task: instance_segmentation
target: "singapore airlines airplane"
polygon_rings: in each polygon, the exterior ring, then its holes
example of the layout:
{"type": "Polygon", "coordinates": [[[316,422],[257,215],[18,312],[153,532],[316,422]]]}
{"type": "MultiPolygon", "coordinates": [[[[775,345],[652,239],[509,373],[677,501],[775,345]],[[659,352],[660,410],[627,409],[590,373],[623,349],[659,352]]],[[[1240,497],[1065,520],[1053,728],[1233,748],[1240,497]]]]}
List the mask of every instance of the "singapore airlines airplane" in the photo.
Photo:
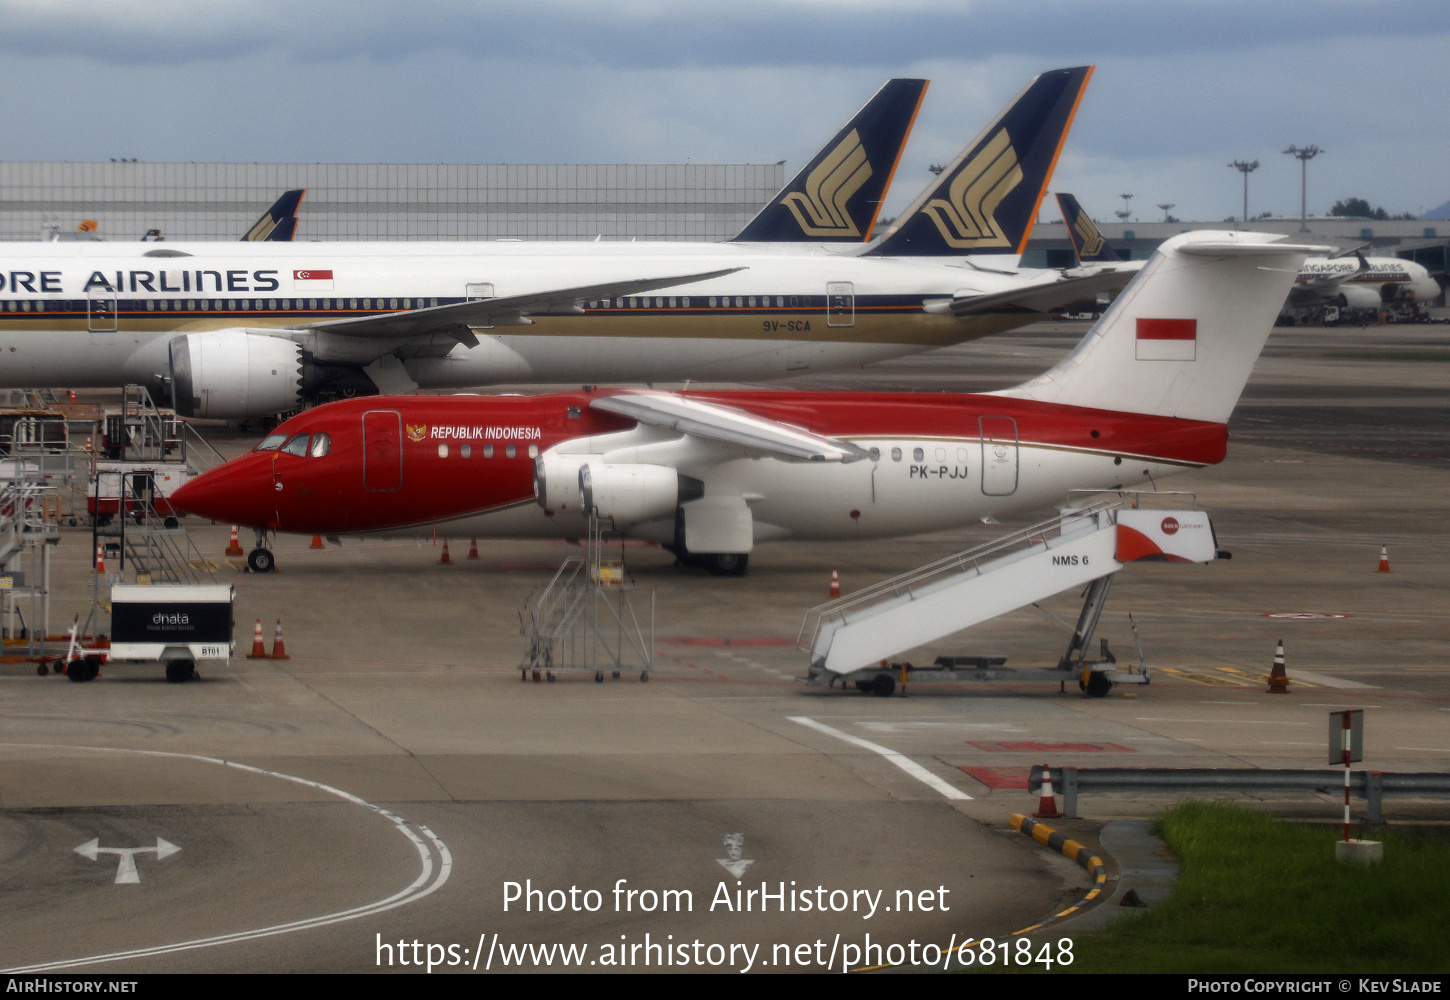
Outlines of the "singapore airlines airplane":
{"type": "MultiPolygon", "coordinates": [[[[579,383],[770,379],[821,367],[859,364],[979,337],[1026,322],[1054,308],[1127,282],[1117,273],[1064,281],[1059,273],[977,265],[973,257],[1020,254],[1092,69],[1084,66],[1038,76],[937,179],[885,238],[847,253],[822,245],[767,243],[426,243],[42,244],[0,245],[0,387],[81,387],[140,383],[169,391],[182,415],[227,418],[282,413],[328,395],[529,382],[579,383]]],[[[891,163],[873,165],[849,134],[820,165],[804,172],[803,190],[783,192],[777,223],[788,215],[810,241],[858,224],[843,208],[871,176],[890,173],[891,163]]]]}

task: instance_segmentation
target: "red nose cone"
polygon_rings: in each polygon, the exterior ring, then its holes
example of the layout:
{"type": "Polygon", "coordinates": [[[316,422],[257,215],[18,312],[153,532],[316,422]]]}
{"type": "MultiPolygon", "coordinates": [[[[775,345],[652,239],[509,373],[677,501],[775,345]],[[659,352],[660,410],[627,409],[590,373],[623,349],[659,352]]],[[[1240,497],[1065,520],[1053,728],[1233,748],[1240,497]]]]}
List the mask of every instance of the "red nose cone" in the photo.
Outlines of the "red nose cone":
{"type": "Polygon", "coordinates": [[[172,505],[180,511],[212,520],[256,528],[272,527],[276,517],[276,505],[270,495],[272,488],[271,455],[250,454],[224,464],[194,479],[176,491],[171,498],[172,505]]]}

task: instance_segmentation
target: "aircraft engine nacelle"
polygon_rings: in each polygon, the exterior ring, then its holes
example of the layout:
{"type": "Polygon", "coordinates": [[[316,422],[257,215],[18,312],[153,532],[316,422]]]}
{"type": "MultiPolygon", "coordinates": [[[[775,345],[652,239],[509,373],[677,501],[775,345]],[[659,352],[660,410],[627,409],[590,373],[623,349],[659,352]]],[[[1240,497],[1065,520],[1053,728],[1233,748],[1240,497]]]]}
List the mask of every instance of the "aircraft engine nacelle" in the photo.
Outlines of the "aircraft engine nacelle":
{"type": "Polygon", "coordinates": [[[174,406],[179,414],[189,417],[234,418],[271,415],[298,408],[302,401],[303,366],[301,347],[292,341],[238,329],[233,329],[183,335],[170,342],[171,380],[174,406]]]}
{"type": "Polygon", "coordinates": [[[581,465],[578,472],[579,493],[584,509],[597,508],[600,518],[611,518],[617,528],[661,518],[673,516],[680,499],[679,473],[673,468],[655,465],[609,464],[595,462],[581,465]]]}
{"type": "Polygon", "coordinates": [[[1378,310],[1382,304],[1382,294],[1378,286],[1374,286],[1343,284],[1340,289],[1339,300],[1342,308],[1361,310],[1378,310]]]}
{"type": "Polygon", "coordinates": [[[584,510],[580,492],[580,468],[590,462],[598,462],[599,456],[595,454],[556,454],[551,451],[546,451],[535,459],[534,472],[534,485],[536,501],[543,510],[556,514],[569,511],[579,512],[584,510]]]}

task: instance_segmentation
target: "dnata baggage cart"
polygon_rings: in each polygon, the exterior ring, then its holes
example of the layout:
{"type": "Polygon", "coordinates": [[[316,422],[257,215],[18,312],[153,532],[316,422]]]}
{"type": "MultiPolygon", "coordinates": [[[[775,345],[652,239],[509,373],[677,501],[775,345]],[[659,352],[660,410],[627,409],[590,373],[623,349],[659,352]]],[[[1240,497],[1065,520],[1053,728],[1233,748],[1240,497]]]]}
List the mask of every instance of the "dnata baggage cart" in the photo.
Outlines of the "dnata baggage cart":
{"type": "Polygon", "coordinates": [[[112,587],[112,633],[109,660],[162,661],[165,665],[168,680],[183,681],[194,677],[196,660],[229,660],[233,652],[233,610],[235,591],[231,584],[154,584],[150,585],[118,584],[112,587]]]}

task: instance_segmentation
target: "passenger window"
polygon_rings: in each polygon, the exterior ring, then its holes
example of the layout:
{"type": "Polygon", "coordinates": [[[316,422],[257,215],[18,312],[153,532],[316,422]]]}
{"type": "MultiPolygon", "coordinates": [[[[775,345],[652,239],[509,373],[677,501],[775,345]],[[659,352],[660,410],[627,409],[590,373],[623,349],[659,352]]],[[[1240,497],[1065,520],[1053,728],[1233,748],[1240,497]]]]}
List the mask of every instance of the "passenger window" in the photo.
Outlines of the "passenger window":
{"type": "Polygon", "coordinates": [[[901,462],[903,455],[901,447],[893,447],[891,450],[891,457],[893,462],[901,462]]]}
{"type": "Polygon", "coordinates": [[[438,457],[443,458],[447,458],[449,454],[449,446],[445,443],[440,443],[438,446],[438,457]]]}
{"type": "Polygon", "coordinates": [[[266,437],[258,444],[254,450],[259,452],[274,451],[278,449],[287,438],[286,434],[271,434],[266,437]]]}
{"type": "Polygon", "coordinates": [[[490,460],[494,455],[494,445],[485,445],[483,449],[483,457],[490,460]]]}
{"type": "Polygon", "coordinates": [[[879,461],[881,454],[879,447],[874,447],[870,449],[869,453],[871,461],[875,462],[879,461]]]}
{"type": "Polygon", "coordinates": [[[923,461],[925,457],[924,448],[918,447],[913,449],[913,460],[917,462],[923,461]]]}
{"type": "Polygon", "coordinates": [[[511,459],[516,457],[517,451],[516,446],[512,444],[506,445],[506,457],[511,459]]]}
{"type": "Polygon", "coordinates": [[[281,453],[295,455],[300,457],[306,455],[309,441],[310,435],[306,434],[299,434],[294,436],[284,445],[280,448],[281,453]]]}
{"type": "Polygon", "coordinates": [[[312,457],[324,457],[330,453],[330,435],[323,433],[313,434],[311,446],[309,453],[312,457]]]}
{"type": "Polygon", "coordinates": [[[539,453],[538,445],[530,445],[528,449],[528,454],[530,458],[537,458],[539,453]]]}
{"type": "Polygon", "coordinates": [[[471,445],[467,444],[463,444],[460,448],[460,454],[462,458],[466,459],[471,457],[471,445]]]}
{"type": "Polygon", "coordinates": [[[945,462],[947,459],[947,450],[943,447],[939,447],[935,449],[935,457],[938,462],[945,462]]]}

